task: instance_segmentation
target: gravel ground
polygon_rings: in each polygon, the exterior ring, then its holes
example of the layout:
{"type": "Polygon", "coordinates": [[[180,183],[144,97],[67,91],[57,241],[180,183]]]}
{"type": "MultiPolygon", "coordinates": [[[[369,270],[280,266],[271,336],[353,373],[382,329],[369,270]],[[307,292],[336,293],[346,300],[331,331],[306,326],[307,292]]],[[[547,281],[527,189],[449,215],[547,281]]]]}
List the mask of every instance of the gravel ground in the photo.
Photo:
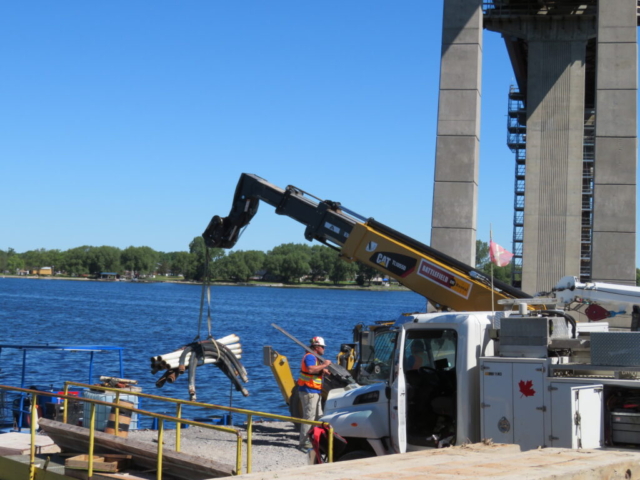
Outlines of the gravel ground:
{"type": "MultiPolygon", "coordinates": [[[[261,472],[279,470],[304,466],[308,464],[308,458],[306,454],[298,450],[298,434],[294,429],[294,424],[289,422],[265,422],[254,422],[253,426],[252,459],[252,472],[261,472]]],[[[181,452],[203,457],[234,466],[236,462],[236,436],[229,433],[206,428],[192,426],[181,430],[181,452]]],[[[140,441],[157,442],[157,430],[134,430],[129,432],[129,438],[140,441]]],[[[175,430],[166,430],[164,434],[164,448],[175,448],[175,430]]],[[[244,440],[242,457],[243,463],[242,473],[246,473],[246,440],[247,434],[245,426],[236,426],[240,431],[244,440]]]]}

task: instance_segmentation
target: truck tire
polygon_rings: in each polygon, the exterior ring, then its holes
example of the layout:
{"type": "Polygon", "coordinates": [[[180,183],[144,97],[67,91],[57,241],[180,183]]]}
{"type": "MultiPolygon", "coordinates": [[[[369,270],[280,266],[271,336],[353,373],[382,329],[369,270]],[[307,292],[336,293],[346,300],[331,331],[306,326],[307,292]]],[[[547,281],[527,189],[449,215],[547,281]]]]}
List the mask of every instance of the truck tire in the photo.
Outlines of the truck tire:
{"type": "MultiPolygon", "coordinates": [[[[298,390],[298,386],[296,384],[292,390],[291,395],[289,401],[289,408],[290,416],[294,418],[302,418],[302,408],[299,396],[298,390]]],[[[301,424],[297,423],[294,423],[294,430],[299,433],[301,424]]]]}
{"type": "Polygon", "coordinates": [[[345,453],[336,460],[340,462],[345,461],[354,460],[358,459],[374,457],[375,453],[369,450],[356,450],[345,453]]]}

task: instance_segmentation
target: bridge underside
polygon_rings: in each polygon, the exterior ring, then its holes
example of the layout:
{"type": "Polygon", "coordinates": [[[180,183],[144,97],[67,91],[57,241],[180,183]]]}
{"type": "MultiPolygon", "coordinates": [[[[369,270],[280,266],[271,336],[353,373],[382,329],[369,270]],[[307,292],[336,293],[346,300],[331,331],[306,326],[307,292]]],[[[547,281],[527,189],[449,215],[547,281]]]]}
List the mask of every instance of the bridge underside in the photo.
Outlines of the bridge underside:
{"type": "Polygon", "coordinates": [[[549,290],[561,276],[572,275],[585,279],[635,284],[636,130],[638,0],[445,0],[442,59],[432,246],[455,256],[468,254],[467,248],[455,245],[475,238],[479,130],[480,70],[482,51],[481,29],[502,33],[518,86],[511,89],[507,144],[516,153],[516,165],[512,279],[515,285],[530,293],[549,290]],[[466,69],[474,83],[456,84],[449,76],[466,69]],[[447,110],[453,103],[456,117],[447,110]]]}

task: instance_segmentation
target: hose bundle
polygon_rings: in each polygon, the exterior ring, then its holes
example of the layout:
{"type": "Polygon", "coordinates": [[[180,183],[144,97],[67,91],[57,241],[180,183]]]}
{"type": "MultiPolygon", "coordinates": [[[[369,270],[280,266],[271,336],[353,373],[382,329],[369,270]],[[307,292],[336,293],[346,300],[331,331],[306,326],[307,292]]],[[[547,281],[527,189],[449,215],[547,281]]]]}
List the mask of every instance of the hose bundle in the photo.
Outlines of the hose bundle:
{"type": "Polygon", "coordinates": [[[219,367],[231,381],[237,391],[241,392],[246,397],[250,393],[243,387],[239,380],[247,384],[248,378],[246,370],[240,362],[242,351],[238,335],[232,334],[217,340],[212,338],[202,341],[195,341],[167,354],[151,357],[151,370],[153,375],[162,370],[166,370],[164,374],[156,381],[156,387],[162,387],[166,382],[173,383],[182,374],[188,371],[190,401],[196,401],[195,371],[198,366],[210,364],[214,364],[219,367]]]}

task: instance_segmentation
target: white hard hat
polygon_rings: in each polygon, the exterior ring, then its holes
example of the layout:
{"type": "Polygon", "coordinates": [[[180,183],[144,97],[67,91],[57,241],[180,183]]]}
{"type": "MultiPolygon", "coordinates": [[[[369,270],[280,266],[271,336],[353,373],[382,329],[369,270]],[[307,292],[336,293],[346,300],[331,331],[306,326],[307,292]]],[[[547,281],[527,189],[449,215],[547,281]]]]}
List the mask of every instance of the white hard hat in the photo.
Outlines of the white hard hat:
{"type": "Polygon", "coordinates": [[[317,336],[315,337],[313,337],[310,342],[310,346],[326,346],[324,341],[323,337],[317,336]]]}

